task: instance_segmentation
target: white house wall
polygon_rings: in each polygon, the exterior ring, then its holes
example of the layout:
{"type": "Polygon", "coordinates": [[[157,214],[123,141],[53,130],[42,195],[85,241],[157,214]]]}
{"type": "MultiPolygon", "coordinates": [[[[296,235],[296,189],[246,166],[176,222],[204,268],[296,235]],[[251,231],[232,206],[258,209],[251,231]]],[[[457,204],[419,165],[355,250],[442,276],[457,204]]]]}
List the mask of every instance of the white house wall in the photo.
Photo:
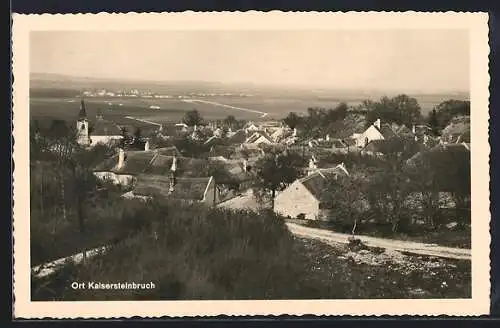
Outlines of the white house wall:
{"type": "Polygon", "coordinates": [[[124,137],[120,136],[90,136],[91,142],[91,146],[94,146],[98,144],[107,144],[113,141],[117,141],[122,139],[124,137]]]}
{"type": "Polygon", "coordinates": [[[94,172],[94,176],[95,176],[102,181],[108,181],[114,183],[112,184],[127,186],[131,185],[134,181],[134,177],[133,175],[121,174],[116,174],[112,172],[94,172]]]}
{"type": "Polygon", "coordinates": [[[316,220],[319,215],[319,201],[298,181],[296,181],[276,196],[274,203],[274,210],[275,212],[284,216],[289,216],[293,218],[297,217],[299,214],[303,213],[308,220],[316,220]]]}
{"type": "Polygon", "coordinates": [[[368,140],[368,143],[374,140],[383,140],[384,138],[382,134],[372,125],[359,136],[355,139],[356,141],[356,146],[361,147],[367,146],[366,145],[368,140]]]}

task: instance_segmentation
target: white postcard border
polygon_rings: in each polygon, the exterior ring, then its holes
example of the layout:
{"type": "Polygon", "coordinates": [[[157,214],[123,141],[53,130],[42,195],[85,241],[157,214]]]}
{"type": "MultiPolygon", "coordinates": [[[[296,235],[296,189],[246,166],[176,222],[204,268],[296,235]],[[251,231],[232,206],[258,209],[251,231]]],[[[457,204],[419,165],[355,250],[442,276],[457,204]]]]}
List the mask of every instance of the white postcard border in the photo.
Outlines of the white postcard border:
{"type": "Polygon", "coordinates": [[[14,143],[13,156],[15,165],[13,174],[14,212],[13,231],[14,247],[14,316],[18,318],[120,318],[136,316],[149,317],[215,316],[220,315],[383,315],[480,315],[489,313],[490,295],[489,173],[488,112],[489,85],[488,62],[488,15],[484,13],[418,13],[414,12],[396,13],[373,12],[321,13],[282,12],[274,11],[263,13],[253,11],[243,13],[215,12],[203,13],[187,12],[179,13],[73,14],[13,15],[13,127],[14,143]],[[470,30],[471,114],[471,124],[472,218],[472,299],[402,300],[326,300],[212,301],[137,301],[75,302],[30,302],[29,206],[29,32],[37,30],[161,30],[165,29],[174,30],[250,30],[386,29],[394,28],[417,29],[444,29],[461,28],[470,30]]]}

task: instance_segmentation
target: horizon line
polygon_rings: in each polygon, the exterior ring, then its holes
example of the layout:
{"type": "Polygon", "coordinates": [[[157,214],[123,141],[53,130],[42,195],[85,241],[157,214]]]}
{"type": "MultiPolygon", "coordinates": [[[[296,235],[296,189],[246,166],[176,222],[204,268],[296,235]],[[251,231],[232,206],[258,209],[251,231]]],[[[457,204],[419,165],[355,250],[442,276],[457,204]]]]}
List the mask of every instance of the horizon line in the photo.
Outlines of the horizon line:
{"type": "Polygon", "coordinates": [[[331,91],[335,90],[381,93],[435,94],[452,93],[462,93],[470,95],[470,90],[456,89],[423,90],[407,90],[395,89],[359,88],[357,89],[353,87],[329,87],[325,85],[309,85],[294,83],[262,83],[247,81],[238,81],[228,82],[212,80],[196,80],[192,79],[186,80],[179,79],[173,80],[161,80],[141,78],[109,77],[102,77],[70,74],[49,72],[36,72],[34,71],[29,73],[31,81],[31,74],[60,76],[67,78],[87,79],[92,80],[92,79],[100,81],[131,82],[170,83],[197,83],[229,85],[244,85],[256,87],[284,88],[289,87],[297,89],[310,89],[307,91],[331,91]]]}

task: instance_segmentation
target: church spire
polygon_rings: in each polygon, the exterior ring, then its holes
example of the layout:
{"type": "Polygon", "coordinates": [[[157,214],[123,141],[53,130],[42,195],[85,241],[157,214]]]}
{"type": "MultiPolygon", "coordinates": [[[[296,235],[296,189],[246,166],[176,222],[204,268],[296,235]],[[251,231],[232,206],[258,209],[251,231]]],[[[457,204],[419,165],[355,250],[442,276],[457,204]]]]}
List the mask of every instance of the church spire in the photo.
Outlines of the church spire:
{"type": "Polygon", "coordinates": [[[84,101],[82,98],[80,106],[80,111],[78,115],[78,118],[81,119],[87,119],[87,115],[84,101]]]}

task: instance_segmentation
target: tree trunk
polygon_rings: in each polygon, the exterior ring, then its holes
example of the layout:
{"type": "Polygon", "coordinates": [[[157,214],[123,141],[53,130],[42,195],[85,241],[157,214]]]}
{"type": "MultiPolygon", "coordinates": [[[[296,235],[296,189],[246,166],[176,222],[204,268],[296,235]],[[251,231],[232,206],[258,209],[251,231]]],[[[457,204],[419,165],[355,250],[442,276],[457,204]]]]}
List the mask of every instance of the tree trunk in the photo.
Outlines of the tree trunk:
{"type": "Polygon", "coordinates": [[[65,180],[64,169],[62,169],[60,174],[61,178],[60,184],[61,190],[62,209],[63,220],[66,221],[67,217],[66,201],[65,184],[65,180]]]}
{"type": "Polygon", "coordinates": [[[44,215],[44,173],[43,164],[41,167],[41,173],[40,192],[40,210],[41,216],[43,219],[44,215]]]}
{"type": "Polygon", "coordinates": [[[272,191],[271,207],[272,210],[274,210],[274,204],[276,191],[274,188],[272,191]]]}
{"type": "MultiPolygon", "coordinates": [[[[77,215],[80,233],[83,244],[85,244],[86,237],[85,216],[84,211],[85,191],[84,186],[80,187],[77,182],[77,177],[76,168],[73,164],[71,168],[72,170],[73,180],[75,185],[76,201],[76,205],[77,215]]],[[[87,250],[84,245],[82,254],[83,256],[83,264],[86,265],[87,261],[87,250]]]]}

